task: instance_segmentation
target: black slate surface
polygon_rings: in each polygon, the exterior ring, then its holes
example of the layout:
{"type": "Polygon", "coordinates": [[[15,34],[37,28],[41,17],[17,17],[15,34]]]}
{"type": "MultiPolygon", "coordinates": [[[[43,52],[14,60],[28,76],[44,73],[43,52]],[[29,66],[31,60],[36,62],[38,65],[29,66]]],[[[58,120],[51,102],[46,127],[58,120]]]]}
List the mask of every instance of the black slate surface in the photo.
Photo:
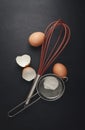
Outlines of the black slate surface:
{"type": "MultiPolygon", "coordinates": [[[[84,113],[85,96],[84,91],[85,93],[84,76],[85,78],[84,64],[85,60],[84,55],[85,29],[84,25],[85,21],[85,9],[83,1],[71,0],[0,0],[0,126],[2,130],[7,130],[5,129],[12,130],[50,130],[85,130],[84,121],[84,117],[85,111],[84,113]],[[25,111],[21,114],[13,118],[8,118],[7,113],[10,109],[19,103],[24,100],[30,89],[32,84],[25,81],[21,78],[21,73],[22,69],[17,66],[15,62],[16,55],[30,54],[32,58],[31,66],[35,68],[37,72],[39,63],[40,53],[40,47],[36,48],[30,47],[27,41],[28,36],[33,32],[38,31],[44,31],[47,25],[51,22],[60,18],[62,19],[70,26],[71,32],[71,39],[68,46],[55,62],[61,62],[67,66],[68,70],[68,74],[69,80],[66,85],[66,89],[65,93],[63,97],[57,101],[53,102],[48,102],[41,100],[25,111]]],[[[49,68],[48,72],[51,72],[51,68],[49,68]]]]}

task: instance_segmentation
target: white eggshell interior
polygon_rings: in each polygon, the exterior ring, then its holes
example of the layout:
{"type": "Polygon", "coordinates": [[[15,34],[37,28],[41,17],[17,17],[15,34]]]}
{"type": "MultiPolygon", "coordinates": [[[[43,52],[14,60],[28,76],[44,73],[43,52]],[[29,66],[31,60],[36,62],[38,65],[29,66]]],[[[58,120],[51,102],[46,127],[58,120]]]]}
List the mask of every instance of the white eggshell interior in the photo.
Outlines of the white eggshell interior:
{"type": "Polygon", "coordinates": [[[31,81],[31,80],[35,79],[36,75],[36,71],[31,67],[27,67],[23,69],[22,74],[22,78],[27,81],[31,81]]]}
{"type": "Polygon", "coordinates": [[[25,67],[30,64],[31,60],[31,57],[29,55],[25,54],[21,56],[17,56],[16,59],[16,63],[21,67],[25,67]]]}
{"type": "Polygon", "coordinates": [[[51,75],[48,79],[48,76],[46,80],[45,78],[44,84],[44,88],[47,89],[54,90],[58,87],[59,83],[57,79],[55,77],[51,77],[51,75]]]}

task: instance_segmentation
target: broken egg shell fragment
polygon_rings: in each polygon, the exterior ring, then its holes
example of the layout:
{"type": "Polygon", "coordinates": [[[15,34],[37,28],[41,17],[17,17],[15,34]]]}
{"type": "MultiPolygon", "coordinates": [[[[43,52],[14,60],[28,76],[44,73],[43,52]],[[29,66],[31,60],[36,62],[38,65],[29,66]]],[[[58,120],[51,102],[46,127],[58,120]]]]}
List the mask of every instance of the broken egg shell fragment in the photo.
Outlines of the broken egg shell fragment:
{"type": "Polygon", "coordinates": [[[47,77],[44,82],[44,87],[45,89],[54,90],[57,88],[58,88],[59,84],[58,80],[54,77],[50,76],[51,77],[47,77]]]}
{"type": "Polygon", "coordinates": [[[21,56],[17,56],[16,59],[16,63],[21,67],[25,67],[29,65],[31,61],[31,57],[29,55],[25,54],[21,56]]]}
{"type": "Polygon", "coordinates": [[[36,71],[31,67],[27,67],[23,69],[22,74],[22,78],[27,81],[31,81],[36,78],[36,71]]]}

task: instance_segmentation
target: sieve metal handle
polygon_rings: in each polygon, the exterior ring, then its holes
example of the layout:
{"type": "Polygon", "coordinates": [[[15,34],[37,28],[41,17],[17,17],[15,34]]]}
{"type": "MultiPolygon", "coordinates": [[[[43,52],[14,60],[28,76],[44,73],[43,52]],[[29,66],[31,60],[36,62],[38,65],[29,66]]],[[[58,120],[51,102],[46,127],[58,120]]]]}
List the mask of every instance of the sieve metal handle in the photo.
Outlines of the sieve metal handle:
{"type": "MultiPolygon", "coordinates": [[[[13,117],[17,115],[23,111],[27,108],[34,104],[35,103],[41,98],[39,97],[27,105],[25,105],[26,101],[27,100],[25,100],[13,108],[8,112],[8,116],[11,117],[13,117]]],[[[39,96],[37,92],[30,98],[36,97],[34,96],[38,95],[39,96]]]]}

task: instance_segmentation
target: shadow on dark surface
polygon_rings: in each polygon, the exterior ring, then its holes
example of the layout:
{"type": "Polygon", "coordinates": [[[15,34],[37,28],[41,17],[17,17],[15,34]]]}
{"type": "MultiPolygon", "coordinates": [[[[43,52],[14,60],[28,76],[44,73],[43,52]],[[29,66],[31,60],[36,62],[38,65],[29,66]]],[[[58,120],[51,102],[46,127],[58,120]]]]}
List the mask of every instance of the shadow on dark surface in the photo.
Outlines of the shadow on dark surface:
{"type": "MultiPolygon", "coordinates": [[[[67,130],[85,130],[84,121],[84,101],[85,97],[84,90],[85,92],[84,81],[85,76],[84,71],[84,46],[85,48],[84,41],[84,36],[85,32],[84,25],[85,21],[84,17],[85,9],[84,5],[82,1],[52,0],[24,0],[0,0],[0,55],[1,59],[0,66],[1,64],[0,71],[0,119],[1,121],[0,126],[3,130],[7,129],[11,130],[12,129],[20,130],[22,129],[26,130],[30,129],[31,130],[41,129],[48,130],[46,129],[53,130],[58,130],[56,129],[62,130],[66,129],[67,130]],[[71,32],[71,39],[69,44],[64,51],[56,61],[61,62],[66,65],[68,69],[68,73],[69,81],[68,81],[65,93],[63,97],[57,101],[53,102],[46,102],[41,100],[25,111],[21,114],[13,118],[8,118],[7,113],[10,109],[25,99],[25,97],[30,89],[32,83],[25,82],[21,77],[21,69],[16,66],[15,60],[16,56],[24,54],[30,54],[32,58],[32,62],[31,64],[37,71],[39,62],[40,52],[40,48],[35,49],[29,46],[27,42],[27,39],[30,33],[37,31],[44,31],[47,25],[51,22],[60,18],[62,19],[70,26],[71,32]]],[[[51,73],[52,66],[46,71],[51,73]]]]}

